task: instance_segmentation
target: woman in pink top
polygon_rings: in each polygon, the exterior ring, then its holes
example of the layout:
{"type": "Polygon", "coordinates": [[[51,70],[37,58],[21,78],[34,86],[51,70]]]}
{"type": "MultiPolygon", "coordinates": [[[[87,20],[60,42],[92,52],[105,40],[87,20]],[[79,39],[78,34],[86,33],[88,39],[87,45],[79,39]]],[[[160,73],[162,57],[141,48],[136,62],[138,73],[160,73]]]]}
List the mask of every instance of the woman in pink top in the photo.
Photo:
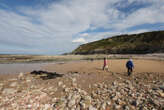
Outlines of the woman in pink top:
{"type": "Polygon", "coordinates": [[[108,71],[107,59],[105,57],[104,60],[103,70],[107,69],[108,71]]]}

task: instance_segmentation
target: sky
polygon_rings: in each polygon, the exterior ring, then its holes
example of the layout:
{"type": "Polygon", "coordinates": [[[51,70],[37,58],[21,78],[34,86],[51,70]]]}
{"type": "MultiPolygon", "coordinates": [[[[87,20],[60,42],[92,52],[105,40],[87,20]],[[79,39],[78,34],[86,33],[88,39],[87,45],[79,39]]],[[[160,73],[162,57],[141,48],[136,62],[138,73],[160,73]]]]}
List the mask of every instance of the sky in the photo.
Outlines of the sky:
{"type": "Polygon", "coordinates": [[[131,34],[152,31],[164,30],[164,0],[0,0],[0,54],[35,54],[52,55],[56,55],[70,52],[75,49],[80,45],[102,39],[122,34],[131,34]]]}

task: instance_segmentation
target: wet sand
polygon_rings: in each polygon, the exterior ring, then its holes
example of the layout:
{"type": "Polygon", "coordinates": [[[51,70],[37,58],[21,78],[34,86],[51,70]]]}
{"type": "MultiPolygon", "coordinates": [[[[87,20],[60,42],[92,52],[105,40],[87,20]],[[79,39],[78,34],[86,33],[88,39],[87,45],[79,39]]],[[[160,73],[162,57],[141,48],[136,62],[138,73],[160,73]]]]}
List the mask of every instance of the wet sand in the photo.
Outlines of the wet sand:
{"type": "MultiPolygon", "coordinates": [[[[44,63],[26,64],[28,63],[22,64],[0,64],[0,80],[11,79],[9,78],[17,77],[17,75],[21,72],[25,73],[29,73],[35,70],[41,70],[51,72],[56,72],[60,74],[75,73],[81,73],[81,76],[83,73],[87,73],[83,75],[86,79],[86,74],[91,74],[94,75],[92,79],[87,79],[90,80],[95,80],[96,81],[104,79],[100,77],[106,77],[106,75],[110,75],[112,73],[118,73],[123,75],[127,75],[127,71],[125,66],[127,59],[110,59],[112,60],[108,60],[109,71],[103,71],[102,68],[103,64],[103,60],[85,61],[78,61],[72,62],[74,61],[69,62],[55,63],[44,63]]],[[[142,73],[142,74],[147,73],[153,73],[153,74],[157,73],[164,74],[164,61],[150,60],[143,60],[139,59],[137,60],[133,60],[135,67],[133,74],[142,73]]]]}
{"type": "MultiPolygon", "coordinates": [[[[13,64],[0,64],[0,74],[14,74],[22,72],[25,73],[30,72],[34,70],[41,70],[42,68],[43,67],[47,65],[47,63],[12,63],[13,64]]],[[[52,64],[50,63],[48,63],[48,64],[52,64]]]]}
{"type": "MultiPolygon", "coordinates": [[[[90,72],[94,73],[99,72],[97,73],[105,72],[107,71],[102,71],[103,61],[104,60],[96,60],[94,61],[87,61],[73,62],[62,64],[50,64],[43,68],[48,71],[55,71],[61,73],[75,72],[86,73],[90,73],[90,72]]],[[[134,73],[151,72],[156,73],[164,73],[164,61],[148,60],[144,60],[138,59],[140,60],[133,60],[135,66],[134,73]]],[[[119,60],[115,60],[111,59],[113,60],[108,60],[108,64],[110,72],[123,73],[125,73],[127,71],[125,65],[127,60],[125,59],[119,60]]]]}

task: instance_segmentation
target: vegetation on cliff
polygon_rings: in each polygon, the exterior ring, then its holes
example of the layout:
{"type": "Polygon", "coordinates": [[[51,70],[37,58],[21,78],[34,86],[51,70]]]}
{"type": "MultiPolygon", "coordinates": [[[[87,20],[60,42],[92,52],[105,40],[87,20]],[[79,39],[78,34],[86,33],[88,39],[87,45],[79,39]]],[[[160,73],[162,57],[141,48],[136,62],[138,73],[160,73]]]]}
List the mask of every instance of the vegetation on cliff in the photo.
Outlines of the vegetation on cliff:
{"type": "Polygon", "coordinates": [[[121,35],[108,38],[93,42],[81,45],[71,53],[74,54],[110,54],[140,54],[164,52],[164,31],[155,31],[153,32],[147,32],[138,34],[126,35],[121,35]]]}

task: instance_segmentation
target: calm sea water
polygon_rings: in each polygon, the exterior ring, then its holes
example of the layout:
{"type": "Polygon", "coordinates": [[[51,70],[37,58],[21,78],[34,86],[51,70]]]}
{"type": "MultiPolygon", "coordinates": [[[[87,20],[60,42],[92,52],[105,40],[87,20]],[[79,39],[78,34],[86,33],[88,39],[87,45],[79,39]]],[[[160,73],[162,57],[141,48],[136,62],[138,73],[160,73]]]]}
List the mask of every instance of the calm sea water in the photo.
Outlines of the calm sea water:
{"type": "Polygon", "coordinates": [[[51,63],[15,63],[13,64],[0,64],[0,74],[8,74],[12,73],[12,74],[16,73],[25,72],[30,72],[36,70],[43,70],[44,66],[48,65],[49,64],[51,63]]]}

